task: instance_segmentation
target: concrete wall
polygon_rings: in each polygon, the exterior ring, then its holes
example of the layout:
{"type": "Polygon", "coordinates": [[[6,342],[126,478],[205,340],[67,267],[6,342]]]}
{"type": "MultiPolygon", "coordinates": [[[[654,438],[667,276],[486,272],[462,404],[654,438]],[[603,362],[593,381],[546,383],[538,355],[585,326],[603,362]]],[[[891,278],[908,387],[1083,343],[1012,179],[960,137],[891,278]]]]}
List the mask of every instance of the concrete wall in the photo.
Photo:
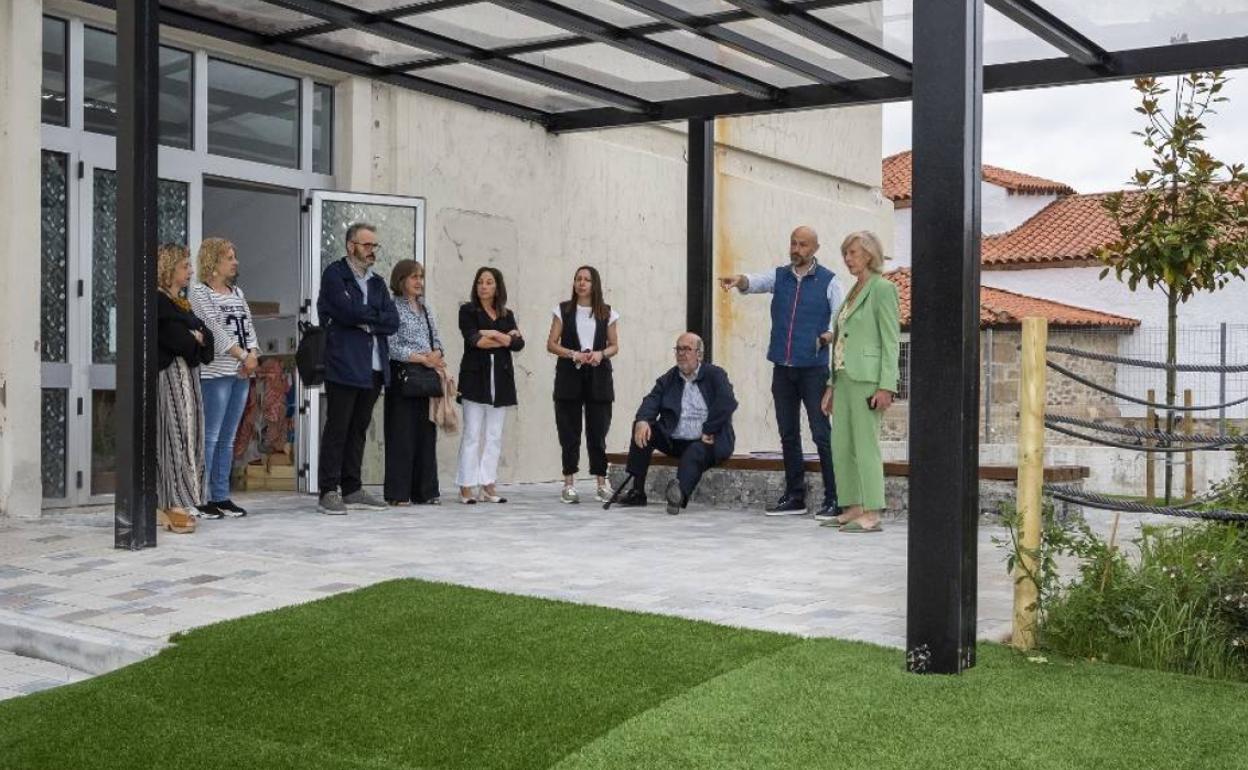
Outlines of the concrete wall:
{"type": "Polygon", "coordinates": [[[40,296],[40,168],[39,143],[41,63],[41,2],[37,0],[8,0],[0,4],[0,170],[0,210],[4,215],[4,225],[0,227],[0,515],[39,516],[41,502],[40,449],[40,313],[32,311],[31,298],[40,296]]]}
{"type": "MultiPolygon", "coordinates": [[[[671,347],[685,320],[686,138],[682,126],[629,128],[562,136],[550,135],[540,127],[387,86],[353,80],[339,88],[340,115],[352,115],[342,138],[339,175],[354,190],[421,196],[428,201],[427,259],[431,304],[447,331],[448,357],[457,365],[463,346],[453,328],[458,305],[466,299],[475,268],[488,263],[504,271],[512,304],[530,346],[516,357],[520,406],[508,417],[500,480],[556,479],[560,471],[551,397],[555,359],[543,350],[554,304],[568,297],[574,267],[591,262],[601,271],[608,301],[620,312],[621,354],[615,359],[617,399],[609,449],[625,450],[633,412],[655,377],[673,363],[671,347]]],[[[796,224],[808,223],[823,233],[825,263],[843,271],[837,247],[843,232],[870,227],[891,239],[890,206],[879,197],[880,111],[872,107],[717,122],[716,273],[762,270],[787,261],[788,234],[796,224]]],[[[721,295],[716,307],[715,358],[729,369],[742,405],[737,424],[740,450],[778,447],[769,391],[770,370],[764,359],[767,299],[721,295]]],[[[451,484],[458,439],[442,440],[439,452],[444,487],[451,484]]]]}

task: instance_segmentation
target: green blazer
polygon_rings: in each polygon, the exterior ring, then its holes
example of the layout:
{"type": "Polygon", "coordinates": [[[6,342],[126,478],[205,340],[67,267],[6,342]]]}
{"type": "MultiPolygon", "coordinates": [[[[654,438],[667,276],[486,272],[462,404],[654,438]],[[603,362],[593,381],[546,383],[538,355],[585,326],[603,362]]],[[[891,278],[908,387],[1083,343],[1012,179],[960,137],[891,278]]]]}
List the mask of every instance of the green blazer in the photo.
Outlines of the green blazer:
{"type": "Polygon", "coordinates": [[[838,320],[834,333],[843,345],[844,372],[851,380],[876,384],[877,388],[897,393],[898,388],[899,368],[899,304],[897,288],[892,282],[878,274],[873,274],[854,301],[843,323],[838,320]]]}

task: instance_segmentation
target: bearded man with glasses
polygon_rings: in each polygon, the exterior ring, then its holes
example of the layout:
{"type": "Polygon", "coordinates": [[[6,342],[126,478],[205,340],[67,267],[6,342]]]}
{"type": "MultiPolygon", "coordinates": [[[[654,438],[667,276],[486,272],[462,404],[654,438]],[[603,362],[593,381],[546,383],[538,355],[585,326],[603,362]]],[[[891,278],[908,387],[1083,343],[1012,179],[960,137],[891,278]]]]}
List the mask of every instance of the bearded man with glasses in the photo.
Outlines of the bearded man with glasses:
{"type": "Polygon", "coordinates": [[[704,343],[695,333],[685,333],[678,338],[674,350],[677,364],[659,377],[637,411],[626,470],[634,479],[634,487],[615,504],[623,506],[646,506],[645,482],[653,451],[658,450],[669,456],[679,458],[677,477],[668,484],[665,491],[666,513],[676,515],[684,508],[705,471],[731,456],[735,445],[735,435],[730,421],[738,405],[726,372],[720,367],[703,362],[704,343]]]}

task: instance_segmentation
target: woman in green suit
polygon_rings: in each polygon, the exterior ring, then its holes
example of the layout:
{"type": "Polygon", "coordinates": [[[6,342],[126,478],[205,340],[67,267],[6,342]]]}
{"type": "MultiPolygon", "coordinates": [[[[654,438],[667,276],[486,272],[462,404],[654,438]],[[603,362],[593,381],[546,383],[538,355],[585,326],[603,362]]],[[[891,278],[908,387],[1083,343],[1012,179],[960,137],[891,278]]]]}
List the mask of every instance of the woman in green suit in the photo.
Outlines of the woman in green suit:
{"type": "Polygon", "coordinates": [[[867,230],[849,234],[840,246],[844,261],[856,282],[837,313],[834,333],[831,375],[821,403],[824,413],[832,415],[832,456],[842,513],[823,525],[839,527],[843,533],[881,532],[880,515],[885,506],[883,466],[879,438],[882,413],[890,406],[897,388],[899,352],[899,304],[896,286],[881,275],[884,254],[878,237],[867,230]]]}

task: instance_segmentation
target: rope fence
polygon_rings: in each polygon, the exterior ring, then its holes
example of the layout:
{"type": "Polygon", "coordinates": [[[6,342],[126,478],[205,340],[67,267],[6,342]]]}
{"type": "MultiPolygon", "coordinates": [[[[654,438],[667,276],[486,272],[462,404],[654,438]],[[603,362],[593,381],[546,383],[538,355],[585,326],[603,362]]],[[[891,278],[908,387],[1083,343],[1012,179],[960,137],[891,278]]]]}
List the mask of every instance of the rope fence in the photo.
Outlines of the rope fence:
{"type": "Polygon", "coordinates": [[[1248,364],[1233,365],[1211,364],[1174,364],[1094,352],[1066,346],[1051,346],[1046,347],[1049,353],[1060,353],[1090,360],[1148,368],[1188,372],[1219,373],[1241,373],[1248,372],[1248,364]]]}

